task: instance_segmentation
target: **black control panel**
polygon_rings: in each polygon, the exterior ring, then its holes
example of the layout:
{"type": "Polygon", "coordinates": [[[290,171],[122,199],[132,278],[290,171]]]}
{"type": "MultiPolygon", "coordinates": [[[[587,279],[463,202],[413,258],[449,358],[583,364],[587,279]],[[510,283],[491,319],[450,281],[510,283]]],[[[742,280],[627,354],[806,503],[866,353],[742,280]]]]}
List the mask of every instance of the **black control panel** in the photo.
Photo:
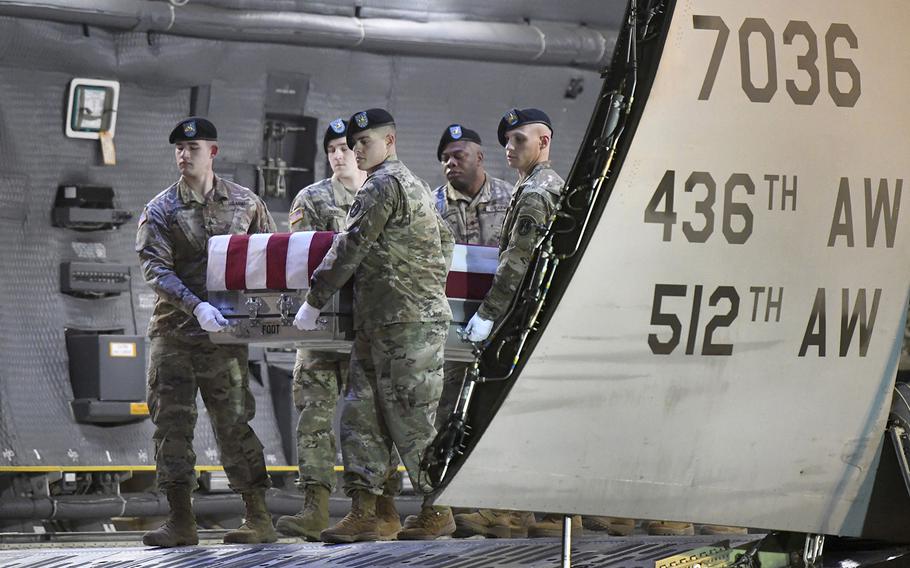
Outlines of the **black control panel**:
{"type": "Polygon", "coordinates": [[[60,268],[61,292],[75,296],[90,297],[99,297],[119,294],[130,290],[130,266],[122,264],[93,262],[66,261],[61,263],[60,268]]]}
{"type": "Polygon", "coordinates": [[[54,226],[83,231],[105,230],[114,229],[122,225],[131,219],[133,214],[128,211],[116,208],[114,191],[111,187],[79,185],[62,185],[58,187],[52,214],[52,222],[54,226]]]}

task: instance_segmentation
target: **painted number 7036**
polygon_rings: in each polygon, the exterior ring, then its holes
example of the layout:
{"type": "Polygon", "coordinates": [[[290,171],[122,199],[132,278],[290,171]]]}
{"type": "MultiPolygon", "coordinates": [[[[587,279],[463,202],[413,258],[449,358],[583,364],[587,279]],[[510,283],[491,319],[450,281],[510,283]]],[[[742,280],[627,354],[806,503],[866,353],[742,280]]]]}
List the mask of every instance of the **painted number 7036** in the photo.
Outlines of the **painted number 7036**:
{"type": "MultiPolygon", "coordinates": [[[[741,80],[741,86],[750,101],[760,103],[770,102],[778,90],[778,64],[775,33],[764,18],[745,18],[738,31],[741,80]],[[765,84],[756,79],[752,66],[751,50],[755,44],[752,36],[764,49],[766,72],[765,84]]],[[[824,61],[827,90],[835,105],[842,107],[854,107],[861,95],[861,82],[860,71],[852,59],[834,53],[841,43],[854,50],[859,48],[857,36],[848,24],[832,23],[824,34],[824,61]],[[839,84],[839,75],[845,79],[839,84]]],[[[791,20],[785,27],[782,38],[783,45],[793,45],[804,46],[805,52],[796,56],[795,65],[799,73],[785,81],[786,91],[794,103],[800,105],[813,105],[821,91],[821,72],[819,68],[819,41],[816,33],[808,22],[801,20],[791,20]]],[[[693,15],[693,27],[698,30],[712,30],[717,32],[715,44],[699,94],[698,100],[706,100],[710,98],[727,45],[731,30],[721,17],[709,15],[693,15]]]]}

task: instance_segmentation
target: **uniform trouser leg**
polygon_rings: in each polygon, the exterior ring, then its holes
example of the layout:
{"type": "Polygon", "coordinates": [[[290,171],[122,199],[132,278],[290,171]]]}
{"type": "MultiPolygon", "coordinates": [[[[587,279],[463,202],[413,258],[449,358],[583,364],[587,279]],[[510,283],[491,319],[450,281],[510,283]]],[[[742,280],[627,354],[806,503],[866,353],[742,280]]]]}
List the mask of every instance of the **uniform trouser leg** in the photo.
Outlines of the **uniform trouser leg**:
{"type": "Polygon", "coordinates": [[[376,329],[358,331],[352,352],[349,379],[342,405],[342,446],[345,468],[345,490],[349,494],[357,490],[366,490],[375,494],[381,494],[394,444],[415,488],[423,486],[419,478],[419,464],[422,453],[436,434],[434,423],[443,380],[443,348],[447,332],[446,322],[393,324],[376,329]]]}
{"type": "Polygon", "coordinates": [[[248,365],[248,351],[246,345],[215,345],[206,338],[199,347],[193,358],[193,369],[216,436],[223,466],[231,488],[238,492],[247,492],[251,490],[269,488],[270,482],[265,464],[262,444],[248,423],[255,416],[255,400],[249,386],[248,365]]]}
{"type": "Polygon", "coordinates": [[[192,344],[178,338],[152,337],[150,343],[149,365],[147,373],[147,401],[149,405],[150,417],[155,427],[153,438],[158,486],[163,491],[186,488],[192,491],[196,488],[195,466],[196,456],[193,450],[194,429],[197,417],[196,397],[197,385],[192,363],[193,352],[192,344]]]}
{"type": "Polygon", "coordinates": [[[299,476],[298,488],[302,490],[311,485],[320,485],[332,492],[335,487],[336,444],[333,423],[340,385],[346,384],[348,362],[339,362],[337,356],[298,349],[294,371],[294,384],[293,389],[295,405],[299,413],[297,428],[297,441],[299,476]]]}
{"type": "Polygon", "coordinates": [[[445,362],[444,367],[444,379],[442,391],[437,410],[437,415],[435,424],[437,432],[443,427],[455,409],[467,372],[471,365],[463,362],[445,362]]]}

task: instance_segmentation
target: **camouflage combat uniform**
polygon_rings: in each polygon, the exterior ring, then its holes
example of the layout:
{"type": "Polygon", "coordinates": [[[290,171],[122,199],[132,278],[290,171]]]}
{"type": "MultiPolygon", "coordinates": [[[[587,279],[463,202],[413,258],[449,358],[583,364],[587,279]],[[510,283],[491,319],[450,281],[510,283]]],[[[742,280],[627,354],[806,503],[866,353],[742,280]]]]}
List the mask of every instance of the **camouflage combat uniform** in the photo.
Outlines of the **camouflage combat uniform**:
{"type": "Polygon", "coordinates": [[[146,281],[158,295],[148,330],[151,341],[148,374],[148,401],[151,418],[156,428],[153,436],[159,488],[165,491],[195,486],[193,439],[197,413],[197,389],[201,392],[215,431],[223,465],[232,489],[242,491],[269,487],[269,480],[263,457],[263,446],[247,422],[255,415],[255,401],[248,384],[248,356],[246,346],[222,346],[212,343],[193,315],[193,311],[206,297],[207,240],[214,235],[274,232],[275,225],[264,203],[250,190],[216,177],[214,190],[204,199],[194,194],[181,179],[149,202],[139,220],[136,247],[146,281]]]}
{"type": "MultiPolygon", "coordinates": [[[[498,246],[505,216],[508,209],[513,185],[503,180],[487,175],[478,193],[473,198],[457,190],[449,184],[442,185],[435,190],[437,208],[453,233],[456,243],[477,245],[498,246]]],[[[438,407],[436,424],[437,430],[443,426],[454,408],[469,364],[449,361],[445,363],[443,392],[438,407]]]]}
{"type": "Polygon", "coordinates": [[[449,184],[442,185],[435,190],[437,208],[453,233],[456,243],[495,246],[499,244],[503,221],[509,206],[512,190],[512,184],[500,179],[487,175],[485,181],[477,195],[472,198],[456,189],[449,184]]]}
{"type": "Polygon", "coordinates": [[[443,349],[451,314],[445,293],[445,281],[454,243],[450,232],[436,211],[429,187],[397,160],[387,160],[375,169],[359,191],[349,212],[346,231],[337,236],[325,259],[313,276],[307,303],[320,308],[353,276],[354,280],[354,326],[356,334],[350,362],[350,372],[341,407],[341,442],[343,450],[345,491],[349,496],[360,490],[381,495],[394,443],[415,487],[420,487],[418,479],[420,455],[435,435],[434,420],[442,385],[443,349]]]}
{"type": "Polygon", "coordinates": [[[512,196],[512,200],[505,218],[499,246],[499,262],[491,288],[477,312],[483,319],[496,321],[505,314],[529,265],[531,254],[540,237],[536,227],[545,226],[554,212],[564,181],[551,167],[549,161],[536,164],[527,178],[518,181],[512,196]]]}

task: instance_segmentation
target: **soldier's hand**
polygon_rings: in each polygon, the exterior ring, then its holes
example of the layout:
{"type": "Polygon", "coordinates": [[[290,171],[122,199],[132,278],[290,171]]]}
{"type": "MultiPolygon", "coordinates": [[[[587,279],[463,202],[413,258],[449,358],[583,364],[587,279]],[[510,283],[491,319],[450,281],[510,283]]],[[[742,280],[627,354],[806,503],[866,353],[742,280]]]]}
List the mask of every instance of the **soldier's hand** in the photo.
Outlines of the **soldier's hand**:
{"type": "Polygon", "coordinates": [[[202,302],[196,306],[193,312],[203,330],[210,332],[219,332],[223,330],[229,325],[227,320],[223,317],[219,310],[207,302],[202,302]]]}
{"type": "Polygon", "coordinates": [[[306,302],[304,302],[299,309],[294,320],[295,327],[302,331],[311,331],[316,330],[318,325],[317,320],[320,314],[320,310],[312,306],[306,302]]]}
{"type": "Polygon", "coordinates": [[[467,339],[472,342],[477,342],[485,340],[490,335],[494,322],[491,320],[487,320],[475,314],[465,327],[465,334],[467,335],[467,339]]]}

